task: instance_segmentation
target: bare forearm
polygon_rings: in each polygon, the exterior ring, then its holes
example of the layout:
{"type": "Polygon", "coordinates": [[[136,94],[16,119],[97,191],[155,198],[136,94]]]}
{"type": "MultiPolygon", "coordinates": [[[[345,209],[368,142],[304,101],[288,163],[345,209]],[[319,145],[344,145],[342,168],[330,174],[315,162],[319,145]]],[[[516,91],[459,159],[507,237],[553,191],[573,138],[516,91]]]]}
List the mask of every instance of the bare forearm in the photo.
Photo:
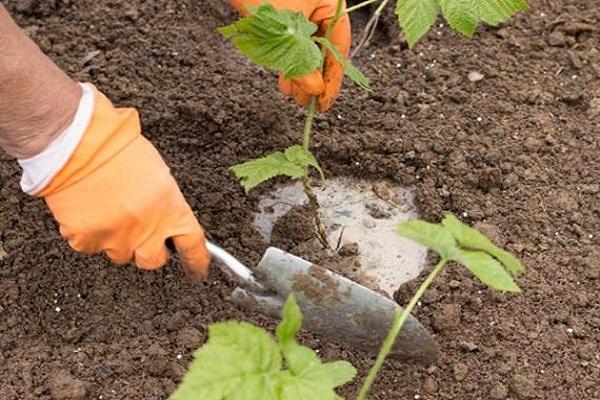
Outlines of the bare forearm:
{"type": "Polygon", "coordinates": [[[81,94],[79,86],[64,73],[47,57],[40,50],[14,22],[2,4],[0,4],[0,146],[9,154],[18,158],[27,158],[40,153],[70,123],[75,113],[81,94]]]}

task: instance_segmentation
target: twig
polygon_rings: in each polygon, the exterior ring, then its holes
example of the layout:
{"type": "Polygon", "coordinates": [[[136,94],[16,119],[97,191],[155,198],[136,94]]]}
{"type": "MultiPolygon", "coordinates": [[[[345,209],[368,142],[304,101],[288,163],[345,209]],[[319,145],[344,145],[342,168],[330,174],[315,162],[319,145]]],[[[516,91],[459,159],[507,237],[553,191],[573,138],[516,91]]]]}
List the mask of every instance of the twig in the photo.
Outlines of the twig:
{"type": "Polygon", "coordinates": [[[367,23],[358,41],[358,43],[353,50],[350,57],[354,57],[363,47],[367,47],[370,41],[374,35],[382,12],[389,1],[390,0],[383,0],[373,14],[370,19],[367,23]]]}

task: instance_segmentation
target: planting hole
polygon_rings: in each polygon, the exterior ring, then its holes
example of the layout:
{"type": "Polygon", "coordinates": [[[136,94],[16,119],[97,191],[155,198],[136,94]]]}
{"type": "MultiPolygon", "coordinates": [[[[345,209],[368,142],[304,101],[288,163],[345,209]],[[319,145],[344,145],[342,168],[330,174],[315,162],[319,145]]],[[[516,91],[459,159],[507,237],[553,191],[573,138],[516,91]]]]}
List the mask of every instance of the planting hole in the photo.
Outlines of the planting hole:
{"type": "MultiPolygon", "coordinates": [[[[356,243],[359,250],[360,272],[374,289],[382,290],[392,296],[401,284],[416,278],[425,265],[427,252],[425,248],[395,234],[395,229],[399,222],[419,218],[414,203],[414,193],[412,189],[394,186],[385,181],[367,181],[345,178],[333,178],[327,180],[323,187],[314,188],[320,204],[323,220],[330,244],[336,246],[341,235],[341,245],[356,243]]],[[[306,203],[306,199],[301,182],[296,182],[282,187],[264,195],[259,204],[259,211],[255,216],[254,223],[265,240],[270,241],[273,228],[278,219],[286,214],[292,207],[306,203]]]]}

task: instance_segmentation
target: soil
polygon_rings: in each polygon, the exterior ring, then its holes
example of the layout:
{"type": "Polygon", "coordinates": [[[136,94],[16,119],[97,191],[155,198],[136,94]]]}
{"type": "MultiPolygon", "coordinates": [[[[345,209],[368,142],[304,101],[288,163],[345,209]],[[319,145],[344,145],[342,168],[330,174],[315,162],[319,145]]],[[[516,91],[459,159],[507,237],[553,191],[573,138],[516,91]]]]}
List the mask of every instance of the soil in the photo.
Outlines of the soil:
{"type": "MultiPolygon", "coordinates": [[[[519,256],[529,270],[519,280],[524,294],[510,297],[487,290],[460,267],[448,268],[423,300],[416,314],[439,342],[442,358],[430,367],[389,361],[370,399],[600,399],[600,69],[600,11],[597,0],[531,0],[531,9],[500,28],[480,28],[474,40],[461,39],[445,26],[436,27],[413,52],[398,35],[390,6],[370,47],[360,52],[355,60],[373,80],[373,91],[365,92],[347,85],[333,111],[317,116],[314,149],[329,176],[348,175],[367,179],[377,177],[415,188],[422,217],[436,221],[449,211],[494,233],[501,244],[519,256]]],[[[268,246],[251,224],[259,192],[246,196],[227,167],[300,141],[303,111],[277,93],[273,74],[250,64],[214,30],[236,17],[225,1],[18,0],[5,2],[16,18],[45,52],[78,80],[93,82],[116,103],[139,108],[145,132],[166,158],[189,201],[213,239],[253,266],[268,246]]],[[[273,328],[273,320],[237,309],[227,301],[232,287],[215,268],[205,284],[189,284],[175,262],[153,273],[112,265],[101,256],[87,257],[72,253],[56,231],[56,226],[42,202],[23,195],[18,189],[19,168],[13,161],[1,155],[0,172],[0,400],[53,399],[166,399],[179,382],[194,349],[204,341],[209,323],[236,318],[273,328]]],[[[303,341],[317,348],[325,359],[345,358],[365,373],[373,357],[306,333],[303,341]]],[[[355,32],[360,32],[369,15],[365,12],[353,18],[355,32]]],[[[340,390],[346,399],[355,398],[357,382],[340,390]]],[[[300,256],[315,259],[313,250],[295,246],[300,256]]],[[[405,303],[410,287],[400,289],[396,299],[405,303]]]]}

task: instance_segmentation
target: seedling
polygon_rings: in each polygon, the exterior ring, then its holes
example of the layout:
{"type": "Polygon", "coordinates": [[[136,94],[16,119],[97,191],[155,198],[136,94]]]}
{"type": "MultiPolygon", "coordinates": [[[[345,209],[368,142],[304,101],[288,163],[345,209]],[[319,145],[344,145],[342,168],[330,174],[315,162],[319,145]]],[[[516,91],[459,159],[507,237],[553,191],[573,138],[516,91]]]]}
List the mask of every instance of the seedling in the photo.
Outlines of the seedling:
{"type": "MultiPolygon", "coordinates": [[[[234,43],[239,50],[254,62],[267,68],[283,73],[285,78],[295,78],[323,68],[325,54],[330,51],[344,66],[346,74],[358,85],[368,90],[370,86],[369,79],[348,60],[343,57],[329,39],[334,26],[343,14],[352,12],[374,3],[380,3],[366,30],[366,41],[371,37],[370,31],[374,30],[378,16],[390,0],[367,0],[345,9],[343,0],[338,0],[336,13],[323,37],[314,36],[318,28],[301,13],[288,10],[278,10],[266,3],[256,7],[249,7],[250,14],[232,25],[221,28],[220,32],[234,43]]],[[[395,12],[411,49],[424,36],[435,23],[440,12],[448,22],[450,26],[465,36],[472,37],[481,21],[495,27],[519,11],[527,8],[526,0],[397,0],[395,12]]],[[[292,179],[302,179],[306,195],[314,211],[318,236],[323,244],[327,246],[327,237],[321,220],[318,202],[309,182],[309,166],[315,167],[323,180],[323,172],[310,148],[312,125],[316,109],[317,98],[313,96],[307,111],[302,144],[271,154],[230,168],[240,180],[246,192],[277,176],[286,176],[292,179]]]]}
{"type": "Polygon", "coordinates": [[[282,320],[276,331],[277,341],[266,331],[249,323],[234,321],[214,324],[209,329],[209,342],[197,351],[188,372],[178,390],[171,396],[170,400],[280,400],[336,400],[340,399],[333,389],[353,379],[356,374],[355,368],[345,361],[322,363],[315,351],[307,347],[298,344],[295,337],[302,324],[302,315],[294,297],[290,296],[283,309],[282,320]]]}
{"type": "MultiPolygon", "coordinates": [[[[343,400],[334,392],[336,388],[352,380],[357,371],[346,361],[322,363],[315,351],[297,343],[295,337],[302,324],[302,315],[293,295],[287,301],[283,310],[282,321],[276,329],[277,343],[266,330],[247,323],[235,321],[215,324],[209,327],[209,342],[195,352],[195,358],[177,391],[171,396],[170,400],[234,400],[238,399],[275,400],[343,400]]],[[[498,247],[478,231],[464,224],[452,215],[447,215],[439,225],[417,220],[404,222],[398,226],[398,234],[413,240],[435,251],[441,259],[422,283],[406,307],[396,313],[392,327],[358,394],[357,400],[365,400],[407,318],[437,276],[450,261],[464,266],[488,287],[504,292],[521,292],[512,276],[524,271],[523,266],[512,254],[498,247]]]]}

